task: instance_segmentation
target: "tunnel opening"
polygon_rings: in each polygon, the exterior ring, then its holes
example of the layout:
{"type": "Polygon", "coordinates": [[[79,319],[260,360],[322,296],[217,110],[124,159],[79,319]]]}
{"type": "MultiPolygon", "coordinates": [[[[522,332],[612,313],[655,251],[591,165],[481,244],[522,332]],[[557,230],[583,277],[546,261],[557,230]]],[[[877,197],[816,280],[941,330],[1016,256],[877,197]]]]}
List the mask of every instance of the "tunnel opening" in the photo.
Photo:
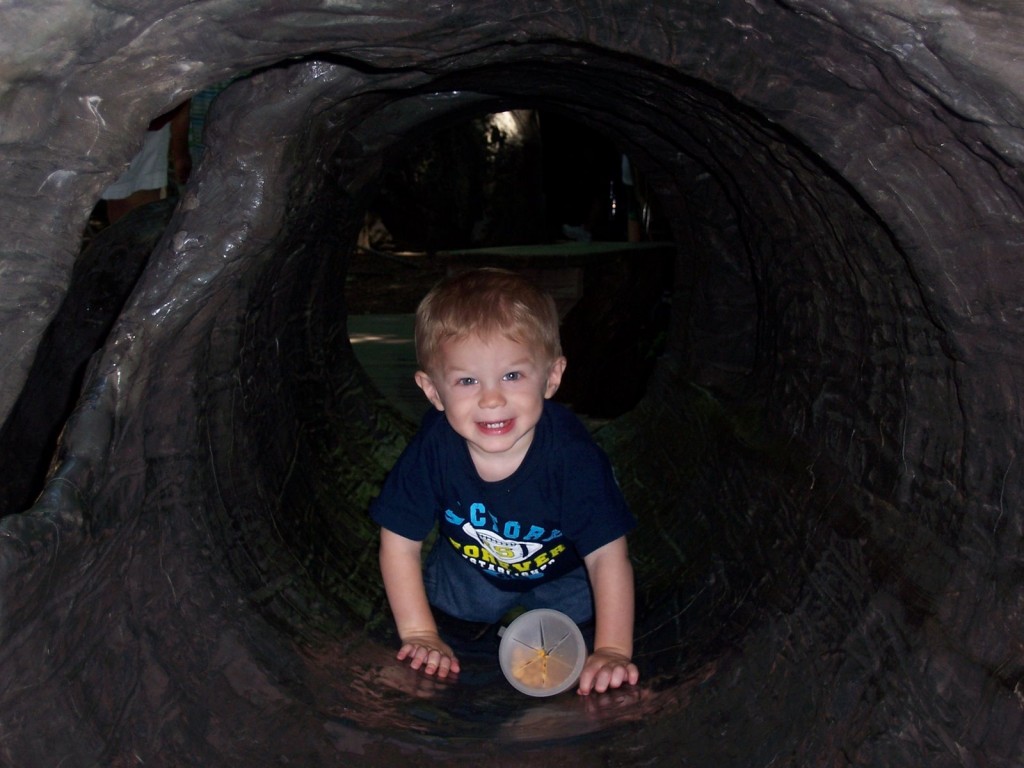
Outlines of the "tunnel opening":
{"type": "MultiPolygon", "coordinates": [[[[90,542],[64,545],[92,567],[94,586],[114,580],[138,615],[75,616],[66,599],[59,617],[76,616],[78,636],[117,640],[62,650],[82,677],[65,712],[87,711],[96,733],[77,753],[109,757],[146,740],[174,755],[214,763],[227,751],[259,765],[268,734],[315,765],[345,756],[367,764],[412,754],[433,764],[536,750],[557,758],[592,750],[609,762],[654,762],[670,748],[695,764],[764,765],[784,754],[792,765],[839,753],[862,765],[881,754],[954,754],[942,740],[950,713],[926,700],[935,670],[909,667],[922,642],[944,659],[957,655],[936,624],[960,519],[955,427],[962,416],[948,338],[900,237],[821,153],[733,95],[649,62],[630,59],[631,77],[622,82],[623,56],[588,47],[515,44],[408,69],[357,67],[330,57],[287,61],[230,87],[210,128],[210,153],[105,348],[67,430],[43,501],[87,508],[90,542]],[[652,180],[678,249],[673,266],[673,312],[665,349],[641,401],[598,431],[642,525],[633,545],[638,577],[637,653],[646,681],[627,697],[532,706],[499,689],[442,688],[395,667],[365,507],[409,433],[409,421],[383,403],[356,360],[347,333],[349,262],[383,158],[429,126],[531,99],[608,130],[652,180]],[[186,706],[173,735],[124,722],[124,690],[186,706]],[[124,647],[133,647],[144,678],[117,657],[124,647]],[[921,747],[917,727],[941,744],[921,747]],[[911,417],[921,409],[937,416],[928,424],[911,417]],[[132,556],[137,544],[159,567],[132,556]],[[68,501],[87,487],[87,504],[68,501]]],[[[1016,667],[993,665],[1001,693],[1014,691],[1016,667]]],[[[118,603],[105,588],[102,605],[118,603]]]]}
{"type": "MultiPolygon", "coordinates": [[[[346,296],[349,315],[385,315],[386,347],[363,333],[356,351],[389,350],[408,363],[405,387],[392,381],[397,363],[380,365],[387,389],[407,413],[420,414],[423,398],[412,383],[411,316],[420,298],[445,274],[480,266],[512,269],[527,275],[555,297],[561,320],[562,345],[571,363],[555,398],[590,420],[606,421],[632,409],[642,397],[657,359],[663,352],[670,320],[675,246],[667,238],[658,206],[628,157],[597,131],[552,112],[529,109],[479,115],[414,140],[414,145],[384,167],[347,271],[346,296]]],[[[353,322],[362,329],[375,323],[365,318],[353,322]]]]}
{"type": "MultiPolygon", "coordinates": [[[[627,99],[622,110],[638,127],[658,122],[658,132],[633,130],[627,145],[649,171],[664,201],[677,243],[672,325],[665,354],[641,403],[599,431],[642,526],[633,543],[638,579],[637,657],[644,666],[649,702],[603,720],[586,717],[561,733],[569,739],[677,705],[679,694],[719,667],[771,656],[787,643],[842,642],[872,585],[833,596],[840,604],[794,638],[773,617],[806,610],[833,588],[829,551],[860,532],[869,498],[848,493],[852,466],[834,465],[801,442],[821,430],[835,442],[833,453],[882,449],[885,441],[853,444],[845,427],[827,435],[835,407],[853,403],[857,386],[888,390],[870,377],[900,380],[900,359],[870,360],[877,341],[866,318],[877,312],[900,323],[900,304],[916,301],[889,235],[858,197],[793,138],[719,94],[675,82],[675,121],[638,119],[627,99]],[[887,284],[866,283],[862,276],[878,270],[895,277],[887,284]]],[[[236,385],[211,394],[205,408],[217,498],[211,500],[210,527],[251,599],[271,621],[322,650],[338,635],[388,646],[390,622],[383,605],[366,506],[410,431],[410,425],[382,403],[347,343],[345,293],[347,260],[365,216],[369,185],[345,188],[382,149],[373,142],[382,123],[391,126],[390,149],[428,125],[460,119],[467,110],[522,96],[517,92],[493,94],[498,83],[565,96],[550,84],[553,71],[537,65],[443,79],[395,98],[346,123],[326,110],[296,132],[294,146],[319,147],[293,177],[289,209],[242,308],[236,385]],[[344,150],[323,149],[333,128],[346,125],[344,150]]],[[[363,726],[395,726],[426,737],[489,733],[511,703],[503,695],[477,697],[474,715],[461,708],[459,694],[432,691],[442,704],[423,719],[422,698],[362,709],[363,726]]],[[[787,700],[779,718],[760,716],[754,729],[764,754],[813,724],[818,703],[786,670],[778,680],[787,700]]],[[[600,108],[604,102],[623,106],[624,94],[593,89],[578,113],[625,135],[624,116],[600,108]]],[[[855,414],[883,434],[902,425],[899,407],[855,414]]],[[[740,684],[709,705],[746,707],[740,684]]],[[[593,64],[577,83],[559,67],[557,80],[566,91],[591,83],[593,64]]],[[[656,72],[641,86],[645,94],[670,85],[656,72]]],[[[335,687],[353,675],[334,668],[335,687]]],[[[825,660],[817,672],[837,675],[825,660]]]]}

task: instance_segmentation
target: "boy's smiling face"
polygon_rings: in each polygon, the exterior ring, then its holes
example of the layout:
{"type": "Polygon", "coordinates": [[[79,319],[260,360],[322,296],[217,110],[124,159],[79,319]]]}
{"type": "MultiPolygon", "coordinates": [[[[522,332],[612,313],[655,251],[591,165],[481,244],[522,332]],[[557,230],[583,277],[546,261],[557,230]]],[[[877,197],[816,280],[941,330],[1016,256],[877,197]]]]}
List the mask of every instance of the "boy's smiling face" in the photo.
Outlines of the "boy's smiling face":
{"type": "Polygon", "coordinates": [[[449,340],[441,345],[436,363],[430,372],[417,371],[416,381],[434,406],[444,412],[451,427],[466,440],[475,465],[483,479],[494,480],[508,476],[518,467],[532,442],[535,427],[543,412],[543,401],[551,397],[558,388],[566,363],[564,356],[548,362],[530,345],[519,343],[499,333],[485,339],[475,335],[449,340]]]}

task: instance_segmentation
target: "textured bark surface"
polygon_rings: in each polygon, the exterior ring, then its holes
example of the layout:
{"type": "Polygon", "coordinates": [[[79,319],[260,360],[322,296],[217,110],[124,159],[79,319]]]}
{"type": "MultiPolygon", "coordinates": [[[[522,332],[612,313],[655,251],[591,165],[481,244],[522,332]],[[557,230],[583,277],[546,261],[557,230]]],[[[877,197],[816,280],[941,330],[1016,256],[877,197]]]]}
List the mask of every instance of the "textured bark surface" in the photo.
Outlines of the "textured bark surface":
{"type": "Polygon", "coordinates": [[[34,507],[0,509],[0,762],[6,765],[422,765],[545,761],[691,765],[1016,766],[1022,761],[1022,589],[1024,320],[1021,228],[1024,217],[1024,18],[1013,2],[624,2],[427,4],[160,0],[150,3],[13,0],[1,11],[0,150],[4,177],[0,255],[0,442],[52,467],[34,507]],[[481,676],[440,686],[395,665],[366,506],[412,427],[377,398],[347,343],[345,292],[348,259],[383,167],[425,133],[495,109],[528,106],[560,111],[615,140],[650,181],[677,244],[670,337],[642,402],[599,432],[637,516],[639,689],[595,698],[531,702],[481,676]],[[205,153],[125,304],[104,304],[105,342],[83,340],[73,356],[91,360],[77,404],[32,383],[68,308],[90,303],[75,275],[81,235],[101,190],[123,170],[150,119],[203,88],[236,77],[210,111],[205,153]],[[55,452],[9,439],[25,429],[20,412],[65,427],[55,452]]]}

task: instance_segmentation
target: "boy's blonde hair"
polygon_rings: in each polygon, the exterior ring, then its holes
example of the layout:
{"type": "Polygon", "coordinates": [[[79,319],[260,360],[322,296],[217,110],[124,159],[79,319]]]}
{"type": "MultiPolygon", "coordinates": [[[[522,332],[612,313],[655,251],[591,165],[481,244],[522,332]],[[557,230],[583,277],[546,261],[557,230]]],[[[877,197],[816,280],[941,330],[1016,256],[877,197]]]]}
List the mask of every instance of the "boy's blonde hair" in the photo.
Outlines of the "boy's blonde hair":
{"type": "Polygon", "coordinates": [[[553,298],[524,276],[508,270],[493,268],[479,268],[448,276],[432,288],[418,306],[415,319],[415,341],[417,362],[424,371],[430,372],[442,344],[453,339],[462,339],[472,335],[487,338],[495,334],[501,334],[514,341],[540,350],[547,364],[562,355],[559,333],[559,318],[553,298]]]}

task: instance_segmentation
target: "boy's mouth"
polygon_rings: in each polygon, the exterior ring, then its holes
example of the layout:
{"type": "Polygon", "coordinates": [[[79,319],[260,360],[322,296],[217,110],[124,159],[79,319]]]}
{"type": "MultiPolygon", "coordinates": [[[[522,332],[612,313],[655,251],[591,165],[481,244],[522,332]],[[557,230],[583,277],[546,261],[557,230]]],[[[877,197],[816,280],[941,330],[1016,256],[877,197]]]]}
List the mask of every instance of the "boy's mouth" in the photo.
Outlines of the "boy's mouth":
{"type": "Polygon", "coordinates": [[[486,422],[478,422],[478,427],[484,432],[492,434],[501,434],[511,430],[515,423],[515,419],[506,419],[506,420],[486,422]]]}

